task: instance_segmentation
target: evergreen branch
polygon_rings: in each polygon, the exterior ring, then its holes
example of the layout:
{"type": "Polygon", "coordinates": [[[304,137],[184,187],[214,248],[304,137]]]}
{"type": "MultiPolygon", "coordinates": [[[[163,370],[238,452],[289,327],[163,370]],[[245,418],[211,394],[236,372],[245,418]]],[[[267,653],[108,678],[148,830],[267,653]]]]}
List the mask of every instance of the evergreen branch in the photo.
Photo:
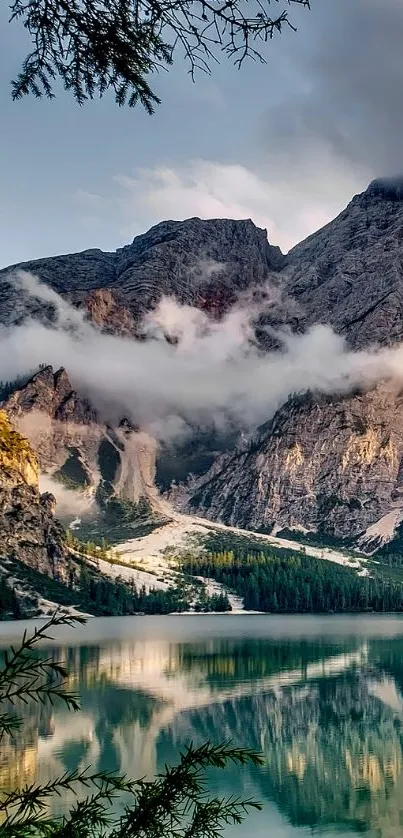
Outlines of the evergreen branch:
{"type": "MultiPolygon", "coordinates": [[[[21,643],[18,648],[11,647],[10,651],[4,654],[4,665],[0,670],[0,705],[13,705],[19,702],[27,703],[33,701],[42,704],[48,703],[53,704],[55,699],[61,700],[70,709],[75,710],[79,709],[78,699],[75,693],[67,691],[64,686],[68,671],[58,662],[48,658],[44,659],[35,655],[34,650],[41,641],[53,639],[48,633],[51,628],[63,625],[71,626],[85,623],[84,618],[62,614],[57,610],[45,624],[37,629],[30,635],[25,632],[21,643]]],[[[0,714],[0,742],[5,735],[12,735],[21,724],[18,718],[8,712],[0,714]]]]}
{"type": "MultiPolygon", "coordinates": [[[[112,832],[111,838],[121,838],[124,834],[128,838],[155,838],[167,835],[173,826],[177,827],[189,814],[193,806],[201,805],[205,790],[205,779],[204,772],[210,767],[223,769],[229,762],[240,765],[252,764],[257,766],[262,764],[261,757],[252,750],[234,748],[230,741],[216,746],[208,742],[195,749],[191,743],[181,754],[179,764],[171,768],[166,766],[164,773],[157,776],[154,781],[139,781],[136,791],[136,804],[126,811],[117,831],[112,832]]],[[[239,802],[234,802],[234,813],[240,817],[239,802]]],[[[247,806],[258,805],[249,800],[247,806]]]]}
{"type": "Polygon", "coordinates": [[[0,745],[2,737],[6,735],[11,736],[20,728],[22,723],[20,719],[10,714],[6,713],[4,714],[0,714],[0,745]]]}
{"type": "Polygon", "coordinates": [[[225,799],[214,798],[201,802],[195,803],[192,819],[190,825],[183,830],[183,838],[215,838],[220,835],[222,828],[227,825],[231,825],[240,824],[247,814],[249,808],[253,808],[257,810],[261,810],[261,805],[253,800],[243,800],[239,798],[229,798],[225,799]]]}
{"type": "MultiPolygon", "coordinates": [[[[97,94],[102,97],[108,89],[113,91],[117,104],[133,106],[140,102],[150,115],[160,100],[148,82],[151,74],[171,66],[178,49],[188,64],[192,79],[198,69],[210,74],[212,62],[218,63],[220,53],[240,67],[247,58],[266,62],[258,45],[263,45],[286,26],[295,30],[286,9],[274,16],[269,13],[273,3],[279,4],[280,0],[252,0],[247,4],[240,0],[225,0],[221,3],[209,0],[78,0],[10,0],[11,21],[20,20],[30,36],[32,49],[23,62],[21,70],[12,83],[12,95],[15,100],[27,95],[54,97],[53,84],[57,76],[80,105],[97,94]]],[[[294,4],[309,8],[310,0],[283,0],[287,5],[294,4]]]]}
{"type": "Polygon", "coordinates": [[[63,791],[74,791],[77,784],[87,788],[93,786],[97,789],[97,793],[109,801],[117,792],[130,791],[134,785],[123,776],[107,772],[91,773],[88,767],[82,771],[67,772],[60,777],[43,785],[33,784],[25,786],[22,790],[17,790],[6,795],[0,801],[0,812],[18,808],[18,818],[25,817],[26,811],[31,813],[44,809],[48,799],[55,795],[60,797],[63,791]]]}
{"type": "MultiPolygon", "coordinates": [[[[67,671],[59,662],[35,656],[34,649],[41,641],[54,639],[48,634],[50,628],[64,625],[85,624],[85,619],[81,617],[62,614],[56,611],[48,621],[40,628],[36,628],[31,636],[25,632],[20,646],[5,653],[4,665],[0,672],[0,703],[8,702],[13,704],[19,700],[25,702],[32,700],[42,703],[48,700],[52,703],[55,698],[61,699],[69,708],[77,710],[79,706],[76,695],[64,689],[63,684],[67,676],[67,671]]],[[[3,729],[1,722],[4,717],[0,716],[0,734],[3,729]]]]}

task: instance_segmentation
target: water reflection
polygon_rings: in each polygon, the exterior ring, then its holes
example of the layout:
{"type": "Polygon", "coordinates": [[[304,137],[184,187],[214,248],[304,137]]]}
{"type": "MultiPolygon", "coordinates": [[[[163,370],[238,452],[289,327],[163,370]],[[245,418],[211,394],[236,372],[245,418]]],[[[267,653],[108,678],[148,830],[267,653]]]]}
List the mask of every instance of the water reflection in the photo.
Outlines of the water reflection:
{"type": "MultiPolygon", "coordinates": [[[[322,635],[320,620],[316,638],[226,637],[225,628],[185,642],[154,639],[133,640],[128,619],[127,636],[111,641],[102,636],[88,645],[52,646],[50,654],[66,659],[71,674],[69,687],[81,691],[82,712],[69,714],[62,707],[24,709],[26,723],[15,739],[2,744],[0,763],[1,784],[11,788],[34,780],[46,781],[63,772],[91,765],[93,769],[117,769],[135,776],[154,773],[167,761],[175,760],[183,742],[232,738],[236,743],[264,751],[266,767],[241,774],[234,770],[211,778],[221,793],[242,791],[241,783],[267,804],[262,817],[267,825],[272,824],[275,811],[280,812],[285,822],[297,828],[314,828],[318,835],[339,831],[353,835],[366,834],[379,838],[397,838],[403,831],[403,636],[322,635]]],[[[183,618],[183,636],[188,622],[183,618]]]]}

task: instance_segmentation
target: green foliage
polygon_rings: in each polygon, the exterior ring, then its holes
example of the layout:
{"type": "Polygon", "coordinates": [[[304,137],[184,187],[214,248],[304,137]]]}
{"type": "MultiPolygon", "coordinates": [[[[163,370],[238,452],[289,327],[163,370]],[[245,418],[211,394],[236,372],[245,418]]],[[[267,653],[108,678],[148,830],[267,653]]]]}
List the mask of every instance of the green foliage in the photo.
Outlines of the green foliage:
{"type": "Polygon", "coordinates": [[[15,591],[8,582],[6,575],[0,577],[0,620],[25,618],[38,609],[38,595],[62,606],[74,606],[81,611],[97,616],[120,616],[140,614],[166,614],[190,610],[190,599],[185,585],[172,586],[165,590],[152,588],[147,591],[144,586],[139,589],[133,581],[129,582],[120,578],[112,579],[102,574],[98,569],[95,561],[93,565],[77,556],[70,564],[67,585],[14,559],[8,559],[8,576],[17,578],[23,586],[31,592],[31,596],[25,595],[19,599],[15,591]]]}
{"type": "Polygon", "coordinates": [[[91,540],[85,541],[78,538],[70,528],[66,532],[66,539],[67,545],[78,553],[83,556],[110,561],[113,559],[113,555],[112,546],[106,538],[101,538],[99,543],[91,540]]]}
{"type": "MultiPolygon", "coordinates": [[[[17,578],[24,585],[44,598],[56,603],[67,606],[78,604],[81,598],[78,592],[73,590],[59,581],[50,576],[44,574],[16,559],[9,558],[7,565],[7,569],[11,578],[17,578]]],[[[25,602],[25,596],[18,600],[19,614],[15,613],[15,618],[19,617],[29,616],[26,611],[25,602]]],[[[26,604],[37,605],[36,597],[26,604]]],[[[0,614],[2,619],[6,619],[6,613],[1,609],[0,614]]]]}
{"type": "Polygon", "coordinates": [[[87,518],[82,521],[76,531],[81,538],[100,544],[102,539],[106,538],[116,544],[125,541],[130,538],[143,537],[168,520],[164,518],[156,518],[149,502],[146,498],[140,498],[137,504],[113,495],[115,490],[112,484],[102,480],[97,490],[96,499],[101,511],[97,517],[92,519],[87,518]]]}
{"type": "MultiPolygon", "coordinates": [[[[392,540],[386,544],[380,546],[376,553],[376,558],[385,563],[392,565],[403,566],[403,522],[397,526],[394,536],[392,540]]],[[[375,548],[376,544],[374,540],[373,547],[375,548]]]]}
{"type": "MultiPolygon", "coordinates": [[[[240,67],[246,58],[265,61],[259,49],[286,25],[291,25],[286,11],[271,17],[270,0],[249,2],[247,11],[241,0],[228,0],[224,3],[212,3],[205,0],[136,0],[104,0],[84,3],[76,0],[10,0],[11,21],[20,20],[29,36],[32,49],[24,61],[20,72],[12,84],[12,95],[15,100],[27,95],[54,97],[53,83],[58,76],[67,91],[71,92],[79,104],[111,90],[118,105],[140,103],[150,115],[160,100],[149,84],[150,73],[170,67],[177,53],[187,64],[193,79],[196,70],[210,71],[210,66],[222,53],[240,67]]],[[[289,0],[289,2],[309,7],[309,0],[289,0]]]]}
{"type": "MultiPolygon", "coordinates": [[[[204,744],[196,748],[191,744],[181,753],[179,763],[173,767],[166,766],[163,773],[152,780],[133,780],[115,773],[85,771],[72,771],[43,785],[36,783],[10,791],[0,789],[0,838],[101,838],[107,834],[112,838],[218,838],[226,825],[240,823],[250,808],[260,809],[260,805],[251,799],[211,797],[206,790],[206,771],[211,768],[224,769],[229,762],[239,765],[261,765],[261,758],[252,750],[236,748],[229,742],[220,745],[204,744]],[[75,793],[77,802],[68,815],[58,818],[49,816],[50,803],[67,791],[75,793]],[[115,813],[116,802],[123,794],[126,802],[124,813],[120,816],[115,813]]],[[[4,665],[0,672],[0,741],[21,727],[22,721],[8,708],[15,707],[20,701],[43,703],[61,701],[72,710],[79,710],[78,697],[65,689],[67,672],[60,663],[35,653],[38,642],[51,639],[48,632],[53,627],[86,622],[81,619],[56,614],[30,637],[25,634],[21,646],[6,653],[4,665]]]]}
{"type": "Polygon", "coordinates": [[[374,611],[378,612],[403,611],[403,586],[400,580],[395,580],[378,573],[373,576],[359,577],[355,569],[324,560],[311,557],[303,553],[279,548],[237,536],[228,538],[226,534],[215,533],[207,541],[210,552],[188,557],[182,566],[185,571],[191,574],[214,578],[226,587],[243,597],[245,609],[276,613],[325,613],[355,611],[374,611]],[[232,549],[211,550],[212,546],[222,546],[223,542],[232,545],[232,549]]]}
{"type": "Polygon", "coordinates": [[[23,375],[17,376],[12,380],[7,380],[0,381],[0,401],[6,400],[12,393],[26,385],[28,381],[32,378],[33,372],[23,375]]]}
{"type": "Polygon", "coordinates": [[[144,586],[138,589],[133,582],[128,583],[119,578],[112,580],[100,575],[96,575],[89,572],[87,567],[83,564],[79,587],[82,601],[90,612],[101,616],[145,614],[166,614],[174,612],[183,612],[191,607],[181,587],[171,587],[165,590],[152,587],[148,592],[144,586]]]}
{"type": "MultiPolygon", "coordinates": [[[[121,564],[114,556],[111,546],[105,538],[101,540],[100,546],[90,541],[84,542],[78,539],[71,530],[67,530],[67,543],[78,555],[94,560],[95,567],[91,568],[84,560],[81,564],[81,571],[79,583],[76,587],[79,593],[81,606],[90,612],[101,616],[120,615],[131,615],[139,613],[150,614],[167,614],[173,612],[180,612],[190,609],[190,604],[184,587],[180,585],[163,590],[152,587],[148,593],[143,585],[139,590],[133,581],[129,582],[118,577],[113,580],[97,572],[97,563],[100,559],[115,565],[121,564]]],[[[128,566],[122,563],[122,567],[128,566]]]]}
{"type": "Polygon", "coordinates": [[[201,612],[205,613],[214,612],[230,612],[232,609],[227,593],[217,593],[209,596],[203,591],[199,596],[195,604],[195,611],[200,613],[201,612]]]}
{"type": "Polygon", "coordinates": [[[348,545],[352,541],[348,539],[343,539],[324,532],[308,532],[306,533],[285,528],[276,533],[277,537],[297,542],[303,544],[310,545],[325,549],[328,548],[333,548],[338,550],[347,554],[351,554],[348,549],[348,545]]]}

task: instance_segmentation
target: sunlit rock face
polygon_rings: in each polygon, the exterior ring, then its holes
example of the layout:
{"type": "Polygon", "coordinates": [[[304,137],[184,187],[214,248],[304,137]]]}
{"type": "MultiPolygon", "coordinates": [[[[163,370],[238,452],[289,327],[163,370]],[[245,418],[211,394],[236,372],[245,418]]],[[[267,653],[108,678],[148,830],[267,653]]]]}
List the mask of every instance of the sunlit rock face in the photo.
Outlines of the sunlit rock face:
{"type": "Polygon", "coordinates": [[[54,518],[54,499],[49,493],[41,496],[39,489],[39,468],[37,458],[28,442],[11,424],[5,412],[0,410],[0,573],[7,572],[7,560],[18,559],[28,567],[62,581],[67,579],[67,551],[63,529],[54,518]]]}

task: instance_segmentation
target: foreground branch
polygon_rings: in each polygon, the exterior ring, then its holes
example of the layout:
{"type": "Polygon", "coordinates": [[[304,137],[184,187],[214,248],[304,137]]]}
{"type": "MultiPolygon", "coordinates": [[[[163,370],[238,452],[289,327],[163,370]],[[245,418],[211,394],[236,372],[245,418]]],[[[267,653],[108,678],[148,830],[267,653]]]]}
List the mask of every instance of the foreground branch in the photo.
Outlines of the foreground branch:
{"type": "Polygon", "coordinates": [[[185,57],[192,79],[198,69],[210,74],[212,63],[217,62],[221,53],[240,68],[247,57],[264,63],[263,46],[285,26],[295,29],[286,8],[273,16],[274,4],[309,6],[309,0],[187,0],[72,0],[11,0],[11,21],[20,20],[30,36],[32,49],[24,61],[21,71],[12,83],[12,98],[17,99],[29,94],[54,98],[54,80],[59,77],[67,91],[71,92],[79,104],[111,89],[119,105],[133,106],[140,102],[150,115],[160,101],[148,79],[153,72],[170,67],[177,53],[185,57]]]}

